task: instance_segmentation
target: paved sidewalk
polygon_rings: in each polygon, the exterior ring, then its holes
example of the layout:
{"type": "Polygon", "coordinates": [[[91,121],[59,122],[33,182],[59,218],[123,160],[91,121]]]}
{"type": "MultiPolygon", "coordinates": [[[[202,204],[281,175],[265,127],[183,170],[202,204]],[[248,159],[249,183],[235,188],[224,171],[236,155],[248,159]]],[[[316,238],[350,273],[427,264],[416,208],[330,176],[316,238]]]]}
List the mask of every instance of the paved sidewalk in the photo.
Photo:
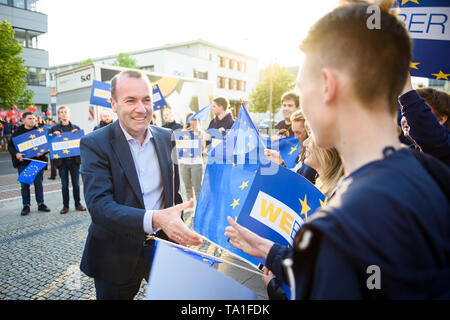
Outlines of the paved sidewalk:
{"type": "MultiPolygon", "coordinates": [[[[59,214],[62,204],[59,179],[55,180],[48,180],[48,170],[44,178],[45,202],[52,211],[47,213],[37,211],[33,189],[32,198],[31,213],[27,216],[21,217],[20,213],[22,206],[20,194],[20,185],[16,182],[17,175],[1,176],[0,181],[0,300],[17,300],[43,299],[58,300],[62,299],[73,300],[88,300],[95,299],[94,281],[80,272],[79,266],[90,221],[90,215],[86,212],[75,211],[71,194],[71,208],[68,214],[64,215],[59,214]]],[[[251,289],[258,294],[259,299],[267,299],[266,290],[260,276],[225,263],[216,267],[218,271],[227,275],[251,289]]],[[[220,251],[213,245],[202,245],[201,251],[220,256],[220,251]]],[[[252,267],[233,257],[224,254],[222,258],[252,269],[252,267]]],[[[136,299],[141,300],[145,298],[145,292],[147,285],[144,280],[136,299]]],[[[186,222],[192,228],[192,213],[186,222]]]]}

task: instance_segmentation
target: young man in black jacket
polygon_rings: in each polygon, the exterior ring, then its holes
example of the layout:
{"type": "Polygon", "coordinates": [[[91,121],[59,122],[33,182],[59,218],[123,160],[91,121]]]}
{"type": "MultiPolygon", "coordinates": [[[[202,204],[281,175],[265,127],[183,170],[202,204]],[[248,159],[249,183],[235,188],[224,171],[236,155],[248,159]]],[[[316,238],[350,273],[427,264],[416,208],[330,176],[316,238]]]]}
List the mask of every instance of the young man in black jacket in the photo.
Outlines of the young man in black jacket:
{"type": "MultiPolygon", "coordinates": [[[[73,190],[73,195],[75,203],[75,207],[77,211],[86,211],[86,208],[81,204],[80,199],[79,174],[79,169],[81,163],[80,156],[76,156],[60,159],[54,159],[54,164],[58,170],[62,185],[63,207],[59,214],[66,214],[69,210],[69,172],[71,177],[73,190]]],[[[58,135],[62,132],[75,132],[81,129],[76,125],[72,124],[70,121],[70,109],[66,106],[62,106],[58,108],[58,116],[60,123],[52,127],[48,132],[58,135]]]]}
{"type": "MultiPolygon", "coordinates": [[[[8,149],[11,155],[14,168],[18,168],[19,175],[27,167],[31,160],[25,160],[23,153],[18,152],[13,143],[12,138],[33,130],[38,129],[35,116],[32,112],[25,112],[22,117],[23,125],[19,126],[14,132],[11,139],[8,143],[8,149]]],[[[42,185],[43,177],[43,170],[38,172],[34,181],[36,200],[39,211],[49,212],[51,210],[44,203],[43,183],[42,185]]],[[[30,185],[26,183],[21,183],[21,191],[23,206],[21,213],[22,217],[30,213],[30,185]]],[[[48,161],[46,154],[37,154],[37,156],[32,158],[38,160],[46,162],[48,161]]],[[[46,170],[47,166],[43,169],[46,170]]]]}

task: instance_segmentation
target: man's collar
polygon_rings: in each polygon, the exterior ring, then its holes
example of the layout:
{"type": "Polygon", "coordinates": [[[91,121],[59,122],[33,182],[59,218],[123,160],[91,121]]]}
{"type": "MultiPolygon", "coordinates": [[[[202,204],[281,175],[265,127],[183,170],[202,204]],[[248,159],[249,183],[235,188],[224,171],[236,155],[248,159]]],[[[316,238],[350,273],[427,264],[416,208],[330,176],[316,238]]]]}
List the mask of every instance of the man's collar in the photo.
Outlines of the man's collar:
{"type": "MultiPolygon", "coordinates": [[[[118,121],[119,123],[119,125],[126,138],[126,139],[129,143],[130,140],[139,141],[133,137],[124,129],[120,123],[120,121],[118,121]]],[[[150,129],[150,126],[148,126],[146,136],[143,145],[144,145],[153,137],[152,133],[150,129]]]]}

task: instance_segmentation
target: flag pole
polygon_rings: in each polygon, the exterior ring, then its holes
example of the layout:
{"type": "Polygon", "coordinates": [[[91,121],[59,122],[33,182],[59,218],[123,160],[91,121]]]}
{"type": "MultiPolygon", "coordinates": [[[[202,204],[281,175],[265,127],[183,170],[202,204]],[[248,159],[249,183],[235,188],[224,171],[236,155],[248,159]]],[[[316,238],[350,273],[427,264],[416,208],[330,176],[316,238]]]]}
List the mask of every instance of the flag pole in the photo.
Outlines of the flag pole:
{"type": "Polygon", "coordinates": [[[182,249],[195,253],[199,255],[204,256],[212,260],[216,260],[221,262],[223,263],[227,263],[238,268],[254,273],[261,276],[263,273],[259,271],[253,270],[223,259],[198,251],[192,249],[182,245],[162,239],[158,237],[150,235],[145,236],[152,240],[159,241],[179,248],[182,249]]]}
{"type": "Polygon", "coordinates": [[[23,158],[23,160],[35,161],[36,162],[47,163],[49,163],[44,161],[33,159],[27,158],[23,158]]]}

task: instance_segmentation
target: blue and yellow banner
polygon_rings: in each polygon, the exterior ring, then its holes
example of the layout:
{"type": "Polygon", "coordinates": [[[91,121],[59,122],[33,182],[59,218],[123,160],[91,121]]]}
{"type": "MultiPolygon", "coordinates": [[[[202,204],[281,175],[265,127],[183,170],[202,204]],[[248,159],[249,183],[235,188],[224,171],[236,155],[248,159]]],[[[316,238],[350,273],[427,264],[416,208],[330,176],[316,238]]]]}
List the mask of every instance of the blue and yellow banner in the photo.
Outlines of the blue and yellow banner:
{"type": "Polygon", "coordinates": [[[12,138],[13,143],[15,147],[18,152],[24,154],[26,158],[32,158],[40,154],[46,154],[49,150],[49,146],[46,135],[47,131],[43,128],[39,128],[34,130],[33,130],[18,136],[12,138]]]}
{"type": "Polygon", "coordinates": [[[202,159],[202,148],[201,133],[198,131],[185,131],[177,130],[173,132],[175,136],[176,142],[176,146],[178,154],[178,159],[182,159],[183,163],[190,162],[198,162],[198,159],[202,159]]]}
{"type": "Polygon", "coordinates": [[[48,139],[50,147],[50,159],[57,159],[78,156],[80,155],[80,138],[85,135],[83,130],[79,130],[74,133],[70,132],[63,132],[59,135],[52,134],[48,134],[48,139]]]}
{"type": "Polygon", "coordinates": [[[155,111],[157,110],[161,110],[167,107],[168,107],[166,101],[163,96],[159,87],[158,84],[153,84],[153,100],[152,98],[153,106],[153,110],[155,111]]]}
{"type": "Polygon", "coordinates": [[[268,138],[267,144],[267,148],[278,151],[286,166],[286,167],[291,169],[295,167],[296,163],[295,162],[300,152],[302,147],[299,140],[293,136],[289,136],[279,140],[271,142],[268,138]]]}
{"type": "Polygon", "coordinates": [[[450,49],[450,2],[442,0],[398,0],[398,6],[400,9],[399,18],[405,23],[405,27],[409,30],[409,34],[413,41],[413,56],[410,67],[410,72],[412,76],[424,77],[432,79],[443,80],[450,80],[450,61],[449,57],[450,49]]]}
{"type": "Polygon", "coordinates": [[[109,108],[112,108],[111,103],[111,86],[109,83],[101,82],[102,81],[93,80],[92,85],[90,100],[90,104],[109,108]]]}
{"type": "Polygon", "coordinates": [[[207,119],[210,113],[210,110],[212,105],[210,104],[205,107],[201,109],[193,115],[187,119],[187,124],[193,119],[197,119],[203,121],[207,119]]]}

